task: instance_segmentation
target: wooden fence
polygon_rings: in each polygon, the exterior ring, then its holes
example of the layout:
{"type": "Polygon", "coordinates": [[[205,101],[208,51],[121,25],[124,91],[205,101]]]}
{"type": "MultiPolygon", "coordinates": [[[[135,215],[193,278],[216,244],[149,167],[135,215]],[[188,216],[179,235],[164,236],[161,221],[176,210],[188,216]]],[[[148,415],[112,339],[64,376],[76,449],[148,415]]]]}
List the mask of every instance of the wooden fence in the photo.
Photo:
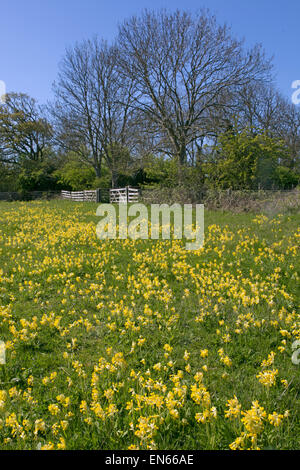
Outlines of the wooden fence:
{"type": "Polygon", "coordinates": [[[99,202],[97,195],[97,190],[93,190],[75,191],[66,191],[62,190],[61,193],[61,197],[64,199],[68,199],[73,200],[79,202],[99,202]]]}
{"type": "Polygon", "coordinates": [[[61,194],[62,199],[71,199],[72,201],[83,202],[99,202],[97,199],[97,190],[90,190],[86,191],[62,191],[61,194]]]}
{"type": "Polygon", "coordinates": [[[109,200],[109,189],[98,189],[94,190],[72,191],[68,191],[62,190],[61,193],[61,198],[63,199],[67,199],[79,202],[108,202],[109,200]]]}
{"type": "Polygon", "coordinates": [[[69,191],[61,190],[61,198],[75,201],[80,202],[104,202],[117,203],[129,203],[138,202],[140,193],[139,189],[128,187],[123,188],[113,189],[108,190],[108,189],[87,190],[81,191],[69,191]]]}
{"type": "Polygon", "coordinates": [[[111,189],[110,190],[110,203],[131,203],[138,202],[140,193],[139,189],[126,186],[125,188],[111,189]]]}

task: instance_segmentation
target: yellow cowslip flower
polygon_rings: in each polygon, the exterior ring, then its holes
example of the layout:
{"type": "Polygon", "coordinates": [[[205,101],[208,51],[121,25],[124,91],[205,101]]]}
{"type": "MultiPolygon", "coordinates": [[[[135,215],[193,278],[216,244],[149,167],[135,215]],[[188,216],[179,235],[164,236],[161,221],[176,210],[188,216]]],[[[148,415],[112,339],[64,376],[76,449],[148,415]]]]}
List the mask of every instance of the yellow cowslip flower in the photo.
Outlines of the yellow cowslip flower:
{"type": "Polygon", "coordinates": [[[38,418],[35,422],[34,433],[36,436],[38,433],[39,432],[44,432],[46,428],[45,422],[43,420],[39,419],[38,418]]]}
{"type": "Polygon", "coordinates": [[[146,417],[140,416],[138,419],[138,423],[134,432],[135,435],[141,439],[141,441],[145,440],[146,439],[151,439],[155,433],[158,428],[156,424],[155,423],[155,418],[151,417],[146,417]]]}
{"type": "Polygon", "coordinates": [[[112,388],[108,388],[110,389],[105,390],[103,393],[105,397],[106,398],[108,399],[106,400],[112,400],[113,397],[115,392],[112,388]]]}
{"type": "Polygon", "coordinates": [[[134,404],[132,400],[131,400],[127,402],[126,405],[125,409],[129,411],[129,413],[132,413],[134,409],[134,404]]]}
{"type": "Polygon", "coordinates": [[[251,409],[246,411],[242,411],[241,414],[244,416],[241,420],[245,427],[248,432],[254,435],[256,435],[262,432],[263,428],[263,421],[266,417],[266,413],[263,407],[261,407],[257,401],[253,401],[251,409]]]}
{"type": "Polygon", "coordinates": [[[87,402],[84,400],[82,400],[80,404],[80,412],[82,413],[86,413],[88,411],[87,402]]]}
{"type": "Polygon", "coordinates": [[[78,361],[73,361],[72,364],[73,367],[79,377],[86,377],[86,373],[83,368],[83,365],[78,361]]]}
{"type": "Polygon", "coordinates": [[[52,432],[55,437],[58,433],[59,431],[59,425],[58,423],[54,423],[52,426],[52,432]]]}
{"type": "Polygon", "coordinates": [[[188,361],[190,357],[190,353],[186,350],[185,349],[184,356],[183,357],[185,361],[188,361]]]}
{"type": "Polygon", "coordinates": [[[276,375],[278,374],[278,370],[272,369],[274,370],[266,370],[261,372],[256,376],[259,380],[260,383],[267,387],[271,387],[271,386],[275,385],[276,381],[276,375]]]}
{"type": "Polygon", "coordinates": [[[213,419],[216,419],[217,417],[217,411],[215,407],[211,407],[210,409],[206,409],[201,413],[196,413],[195,418],[198,423],[204,423],[209,422],[213,419]]]}
{"type": "Polygon", "coordinates": [[[268,415],[268,419],[271,424],[276,427],[279,427],[284,417],[282,414],[279,414],[275,412],[272,412],[274,413],[268,415]]]}
{"type": "Polygon", "coordinates": [[[275,352],[271,351],[271,353],[269,354],[267,359],[262,361],[261,366],[262,367],[266,367],[271,365],[275,362],[274,361],[276,354],[275,352]]]}
{"type": "Polygon", "coordinates": [[[61,394],[56,397],[57,400],[62,406],[67,407],[70,405],[70,397],[65,397],[65,395],[63,394],[61,394]]]}
{"type": "Polygon", "coordinates": [[[163,348],[166,352],[171,353],[173,349],[173,347],[172,347],[167,343],[166,343],[163,348]]]}
{"type": "Polygon", "coordinates": [[[41,449],[42,450],[54,450],[54,448],[55,448],[53,443],[52,442],[48,442],[48,443],[42,446],[41,449]]]}
{"type": "Polygon", "coordinates": [[[194,376],[194,380],[197,382],[202,382],[203,378],[203,373],[201,372],[197,372],[194,376]]]}
{"type": "Polygon", "coordinates": [[[56,373],[55,371],[51,373],[49,379],[50,377],[50,381],[52,382],[56,379],[57,375],[57,371],[56,373]]]}
{"type": "Polygon", "coordinates": [[[144,338],[140,337],[137,342],[138,346],[142,346],[146,341],[146,338],[144,338]]]}
{"type": "Polygon", "coordinates": [[[202,349],[204,350],[200,350],[200,355],[202,358],[206,358],[208,355],[208,350],[206,349],[202,349]]]}
{"type": "Polygon", "coordinates": [[[114,415],[114,414],[118,413],[118,410],[115,404],[114,403],[110,403],[106,409],[105,411],[107,416],[109,416],[109,417],[114,415]]]}
{"type": "Polygon", "coordinates": [[[281,335],[285,337],[290,337],[291,335],[289,331],[287,330],[285,330],[281,329],[280,332],[281,335]]]}
{"type": "Polygon", "coordinates": [[[55,416],[55,415],[59,414],[60,410],[59,406],[55,404],[51,404],[48,406],[48,410],[49,410],[51,414],[55,416]]]}
{"type": "Polygon", "coordinates": [[[60,423],[60,425],[63,431],[65,431],[68,427],[68,423],[69,425],[68,421],[64,420],[61,420],[60,423]]]}
{"type": "Polygon", "coordinates": [[[57,445],[57,449],[60,450],[65,450],[66,448],[66,442],[64,438],[62,437],[60,437],[59,441],[60,441],[57,445]]]}
{"type": "Polygon", "coordinates": [[[20,393],[17,389],[16,387],[11,387],[13,388],[10,388],[8,392],[10,397],[12,398],[16,397],[20,395],[20,393]]]}
{"type": "Polygon", "coordinates": [[[0,390],[0,409],[3,409],[4,408],[7,395],[7,392],[4,390],[0,390]]]}
{"type": "Polygon", "coordinates": [[[122,368],[126,366],[126,362],[125,360],[122,352],[118,352],[112,357],[111,361],[113,365],[117,368],[122,368]]]}
{"type": "Polygon", "coordinates": [[[226,366],[231,367],[232,363],[231,359],[227,356],[227,355],[223,357],[222,360],[222,361],[226,366]]]}
{"type": "Polygon", "coordinates": [[[281,382],[286,389],[287,389],[289,385],[288,386],[288,381],[286,379],[282,379],[281,382]]]}
{"type": "Polygon", "coordinates": [[[103,420],[105,419],[105,413],[102,407],[99,403],[93,403],[91,406],[91,410],[94,412],[97,417],[103,420]]]}
{"type": "Polygon", "coordinates": [[[22,423],[23,426],[26,431],[28,431],[32,428],[32,424],[31,423],[28,419],[24,419],[22,423]]]}
{"type": "Polygon", "coordinates": [[[226,334],[222,336],[222,341],[223,339],[224,343],[228,343],[231,342],[231,338],[229,334],[226,334]]]}
{"type": "Polygon", "coordinates": [[[241,411],[241,405],[238,400],[235,394],[233,399],[229,399],[226,405],[226,407],[229,409],[225,410],[225,417],[230,419],[231,418],[235,418],[239,416],[241,411]]]}
{"type": "Polygon", "coordinates": [[[232,363],[231,359],[226,355],[225,355],[223,347],[222,349],[221,347],[218,351],[218,353],[220,357],[220,361],[226,365],[226,366],[231,367],[232,363]]]}
{"type": "Polygon", "coordinates": [[[210,405],[211,401],[210,394],[207,390],[202,384],[198,385],[196,384],[192,384],[191,387],[191,397],[194,402],[198,404],[202,404],[204,407],[208,408],[210,405]]]}
{"type": "Polygon", "coordinates": [[[169,411],[171,417],[175,419],[178,419],[179,417],[179,413],[177,409],[173,408],[172,407],[169,411]]]}
{"type": "Polygon", "coordinates": [[[27,380],[27,382],[29,386],[33,385],[33,383],[34,379],[32,375],[30,375],[27,380]]]}

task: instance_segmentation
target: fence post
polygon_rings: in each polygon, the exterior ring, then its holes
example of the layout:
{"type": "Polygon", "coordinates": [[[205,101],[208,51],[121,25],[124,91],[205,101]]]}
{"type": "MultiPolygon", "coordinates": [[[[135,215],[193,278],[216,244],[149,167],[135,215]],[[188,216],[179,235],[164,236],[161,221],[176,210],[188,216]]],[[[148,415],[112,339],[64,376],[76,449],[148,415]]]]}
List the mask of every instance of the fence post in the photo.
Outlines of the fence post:
{"type": "Polygon", "coordinates": [[[100,189],[96,189],[96,201],[98,204],[101,200],[100,189]]]}

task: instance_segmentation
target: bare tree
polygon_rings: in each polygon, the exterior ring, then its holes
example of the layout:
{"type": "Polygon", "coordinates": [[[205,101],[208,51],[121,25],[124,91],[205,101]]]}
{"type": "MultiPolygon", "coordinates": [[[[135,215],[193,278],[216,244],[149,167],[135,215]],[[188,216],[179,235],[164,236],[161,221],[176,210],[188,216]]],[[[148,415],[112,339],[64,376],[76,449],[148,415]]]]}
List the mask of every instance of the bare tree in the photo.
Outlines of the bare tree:
{"type": "MultiPolygon", "coordinates": [[[[60,66],[60,71],[58,81],[54,88],[57,99],[52,107],[52,112],[55,117],[58,140],[64,147],[77,153],[82,160],[92,165],[95,170],[97,176],[101,176],[103,157],[112,173],[113,185],[117,183],[118,165],[118,157],[120,148],[130,147],[133,143],[130,128],[132,121],[133,109],[131,105],[134,83],[133,79],[120,79],[117,63],[118,49],[114,46],[109,46],[104,42],[95,38],[91,40],[85,41],[68,50],[60,66]]],[[[124,151],[120,159],[124,159],[124,151]]]]}
{"type": "Polygon", "coordinates": [[[93,59],[90,41],[82,44],[76,44],[74,48],[69,48],[59,66],[60,70],[57,83],[54,84],[55,101],[51,107],[51,112],[54,118],[55,136],[58,144],[65,149],[74,151],[82,161],[87,162],[92,165],[95,170],[97,176],[101,176],[102,156],[102,150],[99,133],[100,123],[99,117],[96,112],[93,94],[91,75],[93,59]]]}
{"type": "Polygon", "coordinates": [[[288,161],[284,162],[286,166],[290,167],[291,169],[295,169],[299,174],[300,168],[300,112],[299,108],[295,105],[286,101],[282,107],[280,114],[280,123],[279,134],[281,139],[285,141],[289,150],[289,157],[288,161]]]}
{"type": "Polygon", "coordinates": [[[135,79],[137,86],[135,105],[151,119],[168,138],[173,154],[177,158],[180,165],[185,165],[187,158],[187,146],[207,134],[210,112],[228,105],[228,96],[238,88],[265,76],[270,69],[270,62],[266,60],[260,46],[256,46],[247,52],[243,51],[242,42],[233,39],[227,26],[218,26],[215,17],[204,11],[194,16],[186,12],[168,13],[164,10],[153,12],[145,10],[140,17],[133,16],[120,26],[118,41],[121,52],[120,64],[124,77],[135,79]]]}
{"type": "Polygon", "coordinates": [[[300,113],[296,106],[294,105],[281,94],[272,83],[267,84],[261,83],[253,83],[242,89],[238,95],[238,102],[236,108],[238,111],[238,117],[241,128],[248,127],[252,129],[252,133],[264,132],[273,138],[280,139],[285,142],[288,150],[287,154],[283,163],[292,169],[297,167],[299,163],[300,143],[300,113]]]}
{"type": "Polygon", "coordinates": [[[267,83],[259,82],[255,82],[247,85],[240,90],[237,96],[237,100],[238,102],[236,107],[239,117],[240,125],[243,127],[247,126],[251,129],[253,134],[254,134],[263,129],[269,136],[273,137],[278,136],[282,112],[286,105],[285,100],[276,88],[272,82],[267,83]]]}

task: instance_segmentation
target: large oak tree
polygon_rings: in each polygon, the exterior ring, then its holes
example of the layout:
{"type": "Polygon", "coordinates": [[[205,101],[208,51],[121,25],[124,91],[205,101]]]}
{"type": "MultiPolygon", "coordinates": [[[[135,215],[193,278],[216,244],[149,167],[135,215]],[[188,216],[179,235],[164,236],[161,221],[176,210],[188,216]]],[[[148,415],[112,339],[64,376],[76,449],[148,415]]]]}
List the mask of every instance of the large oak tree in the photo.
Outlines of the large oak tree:
{"type": "Polygon", "coordinates": [[[167,139],[173,155],[178,161],[179,167],[185,165],[187,160],[187,150],[192,143],[209,135],[212,116],[220,115],[222,108],[231,107],[234,101],[232,98],[243,86],[266,78],[270,68],[270,62],[266,59],[260,45],[255,45],[250,51],[245,51],[242,42],[233,38],[227,25],[219,25],[213,15],[206,11],[193,15],[187,12],[178,11],[170,13],[163,10],[155,12],[145,10],[140,16],[133,16],[120,26],[118,41],[120,51],[119,62],[123,77],[132,78],[136,83],[135,105],[167,139]]]}

